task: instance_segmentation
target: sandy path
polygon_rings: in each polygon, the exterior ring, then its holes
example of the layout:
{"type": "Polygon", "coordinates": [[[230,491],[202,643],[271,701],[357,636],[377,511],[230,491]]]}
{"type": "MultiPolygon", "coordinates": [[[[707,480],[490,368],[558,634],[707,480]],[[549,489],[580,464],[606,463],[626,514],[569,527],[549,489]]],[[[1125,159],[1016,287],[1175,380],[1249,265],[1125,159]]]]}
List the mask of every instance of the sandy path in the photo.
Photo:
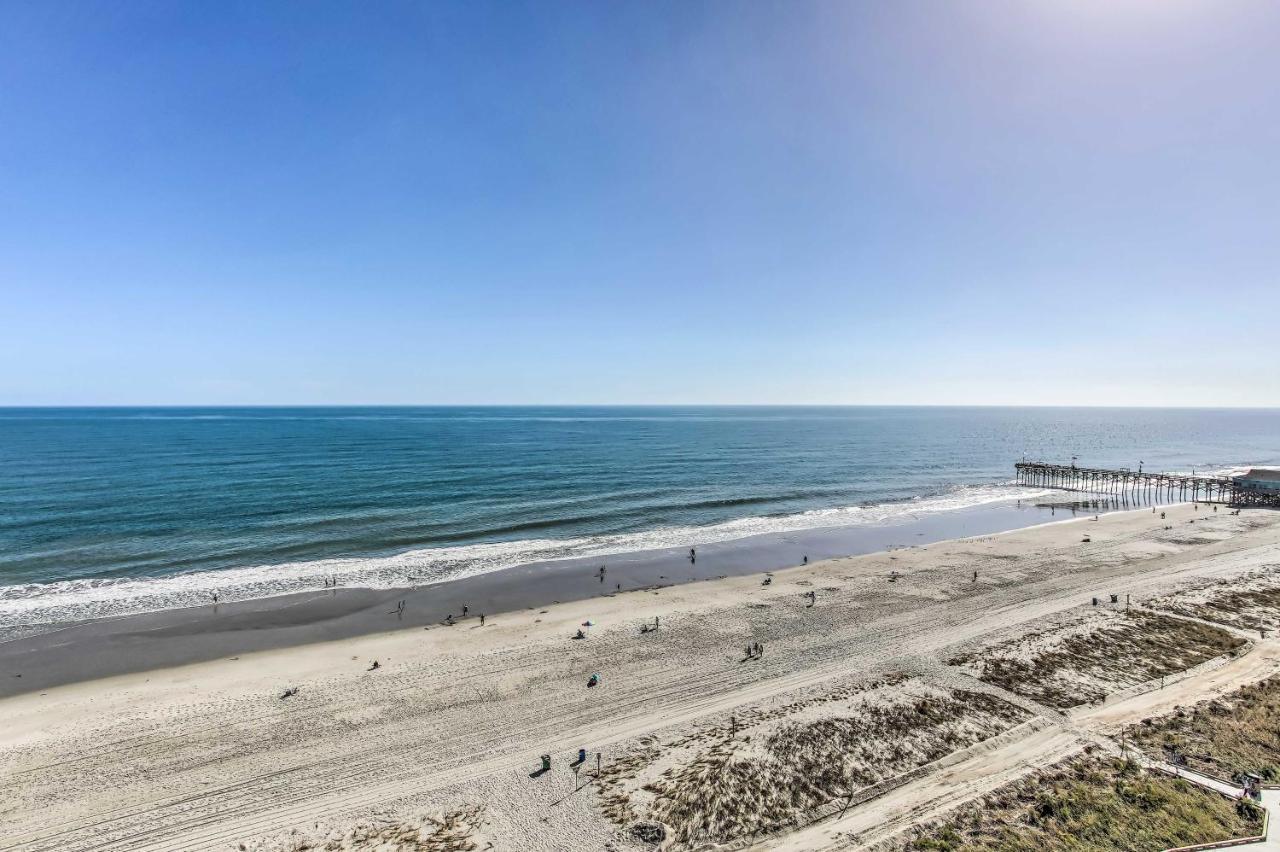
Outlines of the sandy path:
{"type": "MultiPolygon", "coordinates": [[[[0,850],[233,850],[237,841],[319,820],[359,815],[381,806],[416,807],[457,799],[463,786],[484,783],[490,803],[511,826],[538,825],[538,835],[494,839],[498,848],[599,848],[613,829],[599,821],[569,833],[561,816],[544,822],[552,785],[525,777],[542,751],[562,756],[582,746],[610,757],[609,744],[850,673],[888,670],[935,658],[946,646],[1066,609],[1108,592],[1153,595],[1194,579],[1224,576],[1280,562],[1280,514],[1256,512],[1186,523],[1205,513],[1171,508],[1167,522],[1141,511],[808,566],[780,573],[769,588],[746,576],[489,617],[488,626],[410,630],[86,683],[0,701],[0,850]],[[764,660],[743,664],[739,648],[753,638],[766,644],[764,660]],[[582,643],[567,638],[586,617],[601,625],[582,643]],[[639,622],[661,615],[661,630],[638,636],[639,622]],[[299,685],[300,695],[283,702],[276,697],[285,685],[299,685]],[[601,672],[603,686],[589,691],[583,687],[590,672],[601,672]],[[816,590],[818,605],[807,609],[801,594],[816,590]]],[[[1078,726],[1122,724],[1123,704],[1072,720],[1078,726]]],[[[1055,754],[1078,734],[1051,728],[1042,731],[1044,755],[1055,754]]],[[[569,802],[575,820],[593,820],[588,794],[569,802]]],[[[1268,643],[1242,659],[1274,661],[1275,648],[1268,643]]],[[[972,786],[959,765],[952,768],[958,794],[972,786]]],[[[845,817],[874,820],[869,802],[845,817]]],[[[1016,745],[1024,763],[1041,752],[1016,745]]],[[[1231,678],[1230,666],[1204,677],[1231,678]]],[[[1002,749],[979,757],[999,764],[1002,749]]]]}
{"type": "Polygon", "coordinates": [[[1280,790],[1272,789],[1263,789],[1261,799],[1261,803],[1268,813],[1268,830],[1266,839],[1262,844],[1248,846],[1249,852],[1275,852],[1280,849],[1280,790]]]}
{"type": "Polygon", "coordinates": [[[854,809],[842,819],[820,822],[796,832],[781,840],[760,844],[754,849],[799,850],[857,849],[884,839],[917,823],[938,818],[956,806],[1014,780],[1024,774],[1067,757],[1091,743],[1111,748],[1115,741],[1107,739],[1129,724],[1217,695],[1221,695],[1280,672],[1280,641],[1267,640],[1246,654],[1222,666],[1209,669],[1185,680],[1104,706],[1075,711],[1058,725],[1041,717],[1026,737],[1013,739],[940,770],[919,781],[854,809]]]}
{"type": "Polygon", "coordinates": [[[853,849],[892,835],[917,822],[931,819],[962,803],[1012,781],[1034,768],[1046,766],[1081,749],[1084,743],[1074,732],[1045,726],[1025,736],[984,751],[965,761],[935,772],[916,782],[900,788],[850,811],[845,817],[809,826],[785,837],[752,846],[753,850],[783,850],[787,851],[853,849]]]}

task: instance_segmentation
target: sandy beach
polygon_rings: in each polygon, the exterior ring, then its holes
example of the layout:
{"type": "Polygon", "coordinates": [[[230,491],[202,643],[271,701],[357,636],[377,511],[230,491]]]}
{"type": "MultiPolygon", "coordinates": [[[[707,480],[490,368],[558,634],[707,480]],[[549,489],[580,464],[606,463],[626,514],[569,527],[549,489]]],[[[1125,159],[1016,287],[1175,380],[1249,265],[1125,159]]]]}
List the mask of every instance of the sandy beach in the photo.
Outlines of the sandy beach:
{"type": "Polygon", "coordinates": [[[1113,502],[1035,499],[908,515],[891,523],[823,528],[757,535],[725,541],[698,543],[696,560],[690,560],[688,546],[527,563],[496,571],[446,581],[391,588],[335,587],[244,599],[223,595],[216,605],[205,598],[199,606],[144,611],[128,615],[48,623],[36,618],[0,637],[0,698],[111,675],[150,670],[268,650],[441,624],[451,615],[509,612],[645,589],[653,589],[793,567],[806,559],[816,561],[1023,528],[1065,515],[1115,510],[1113,502]]]}
{"type": "MultiPolygon", "coordinates": [[[[1254,589],[1280,568],[1280,514],[1258,510],[1235,515],[1182,505],[1165,508],[1167,519],[1145,509],[810,564],[765,575],[734,576],[503,612],[386,632],[251,652],[29,691],[0,701],[0,850],[600,849],[651,848],[860,848],[1067,754],[1140,717],[1280,671],[1280,645],[1252,629],[1257,617],[1196,633],[1206,594],[1222,581],[1248,577],[1254,589]],[[1089,646],[1093,635],[1126,640],[1115,659],[1089,672],[1090,705],[1073,708],[1058,686],[1079,679],[1069,670],[1045,671],[1046,650],[1089,646]],[[781,782],[799,765],[813,782],[803,796],[752,798],[751,790],[781,782]],[[1166,636],[1167,660],[1144,657],[1146,634],[1166,636]],[[832,749],[847,757],[838,780],[819,777],[832,749]],[[858,738],[857,730],[883,730],[884,750],[858,738]],[[551,755],[551,770],[537,775],[541,754],[551,755]],[[1003,678],[1015,665],[1031,680],[1003,678]]],[[[58,653],[59,639],[47,639],[28,661],[58,653]]]]}

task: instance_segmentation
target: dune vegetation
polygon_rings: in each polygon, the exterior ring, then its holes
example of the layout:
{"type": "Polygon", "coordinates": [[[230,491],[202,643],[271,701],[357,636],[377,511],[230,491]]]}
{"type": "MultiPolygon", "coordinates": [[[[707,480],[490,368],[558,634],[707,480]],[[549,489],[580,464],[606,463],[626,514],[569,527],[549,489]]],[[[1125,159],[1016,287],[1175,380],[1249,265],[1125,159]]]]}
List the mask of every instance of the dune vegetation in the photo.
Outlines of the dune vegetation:
{"type": "Polygon", "coordinates": [[[1280,628],[1280,579],[1276,573],[1280,566],[1270,564],[1264,569],[1244,577],[1217,581],[1202,588],[1179,591],[1151,601],[1150,606],[1172,613],[1249,630],[1272,631],[1280,628]]]}
{"type": "Polygon", "coordinates": [[[1169,716],[1145,721],[1126,730],[1126,738],[1134,745],[1153,757],[1164,760],[1175,759],[1194,770],[1221,777],[1228,778],[1239,772],[1251,772],[1273,782],[1280,781],[1280,678],[1271,678],[1242,688],[1223,697],[1202,702],[1191,708],[1179,708],[1169,716]]]}
{"type": "Polygon", "coordinates": [[[604,812],[617,823],[659,827],[678,849],[771,833],[804,822],[825,806],[838,807],[872,785],[902,776],[942,757],[1003,732],[1027,717],[1026,712],[986,694],[928,686],[916,680],[894,678],[795,702],[763,712],[740,714],[734,735],[724,727],[665,743],[654,737],[644,739],[629,757],[618,761],[600,785],[604,812]]]}
{"type": "Polygon", "coordinates": [[[1262,811],[1247,802],[1238,802],[1173,777],[1146,771],[1132,761],[1084,755],[1076,757],[963,805],[943,821],[920,827],[889,845],[900,852],[1082,852],[1086,850],[1154,850],[1256,835],[1262,828],[1262,811]]]}
{"type": "Polygon", "coordinates": [[[947,664],[963,668],[983,681],[1060,710],[1100,700],[1113,691],[1190,669],[1210,659],[1240,649],[1246,641],[1217,628],[1161,614],[1100,610],[1081,620],[1083,625],[1069,624],[1029,634],[948,659],[947,664]]]}

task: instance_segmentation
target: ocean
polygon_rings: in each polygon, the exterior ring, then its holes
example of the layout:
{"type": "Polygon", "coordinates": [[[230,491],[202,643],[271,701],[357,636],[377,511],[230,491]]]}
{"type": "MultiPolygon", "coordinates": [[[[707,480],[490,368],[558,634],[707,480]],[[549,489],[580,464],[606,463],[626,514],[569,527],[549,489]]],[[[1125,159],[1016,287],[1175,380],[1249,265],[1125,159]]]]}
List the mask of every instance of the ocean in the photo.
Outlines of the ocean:
{"type": "Polygon", "coordinates": [[[1151,470],[1224,472],[1255,465],[1280,465],[1280,410],[854,407],[362,407],[358,408],[186,408],[0,409],[0,639],[28,625],[178,607],[205,602],[214,591],[227,601],[317,588],[332,575],[345,586],[392,587],[471,576],[531,562],[721,542],[769,532],[881,524],[1034,496],[1012,483],[1013,464],[1022,457],[1151,470]]]}

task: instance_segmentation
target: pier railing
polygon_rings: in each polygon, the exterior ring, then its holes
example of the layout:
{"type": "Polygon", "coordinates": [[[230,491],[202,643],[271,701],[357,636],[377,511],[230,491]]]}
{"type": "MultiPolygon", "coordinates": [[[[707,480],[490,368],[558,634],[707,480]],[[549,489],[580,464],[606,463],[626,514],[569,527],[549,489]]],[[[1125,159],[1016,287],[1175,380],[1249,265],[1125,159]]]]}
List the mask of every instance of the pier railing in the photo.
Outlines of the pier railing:
{"type": "Polygon", "coordinates": [[[1251,489],[1230,478],[1136,471],[1124,469],[1104,469],[1038,462],[1020,462],[1015,465],[1019,484],[1038,487],[1168,501],[1186,500],[1237,505],[1280,506],[1280,494],[1251,489]]]}

